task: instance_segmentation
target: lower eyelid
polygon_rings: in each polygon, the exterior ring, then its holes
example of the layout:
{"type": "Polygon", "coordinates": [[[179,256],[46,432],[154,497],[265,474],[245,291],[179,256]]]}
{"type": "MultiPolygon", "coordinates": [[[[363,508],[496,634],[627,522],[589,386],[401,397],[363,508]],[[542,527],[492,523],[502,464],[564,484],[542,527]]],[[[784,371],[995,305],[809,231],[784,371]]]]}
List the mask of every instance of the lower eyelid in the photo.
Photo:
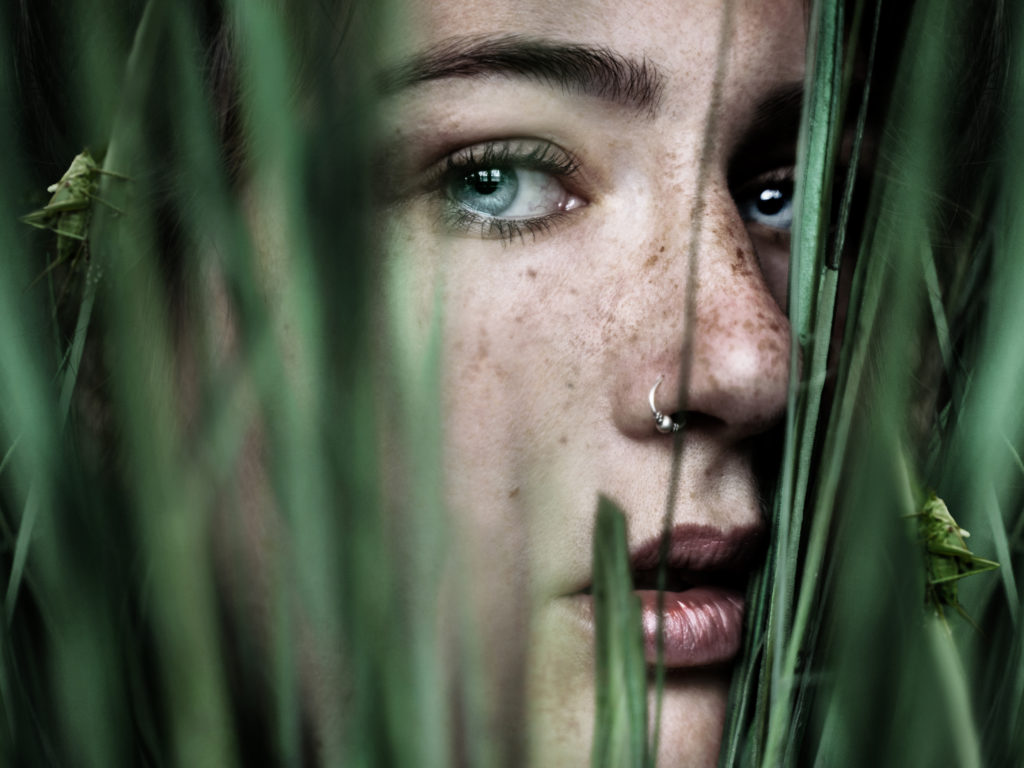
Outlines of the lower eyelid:
{"type": "Polygon", "coordinates": [[[456,209],[451,209],[442,214],[441,223],[451,234],[478,237],[484,240],[501,240],[509,243],[516,239],[524,240],[528,237],[534,238],[549,231],[558,226],[569,213],[565,211],[559,211],[543,216],[527,218],[506,218],[481,215],[467,208],[460,207],[456,209]]]}

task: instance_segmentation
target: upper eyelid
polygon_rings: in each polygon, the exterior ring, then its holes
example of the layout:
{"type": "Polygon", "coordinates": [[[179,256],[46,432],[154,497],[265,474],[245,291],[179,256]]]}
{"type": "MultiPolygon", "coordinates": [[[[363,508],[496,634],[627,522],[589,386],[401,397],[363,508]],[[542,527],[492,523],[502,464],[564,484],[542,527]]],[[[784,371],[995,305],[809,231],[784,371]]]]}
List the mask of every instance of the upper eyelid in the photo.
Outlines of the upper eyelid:
{"type": "Polygon", "coordinates": [[[796,183],[796,168],[794,164],[784,164],[763,172],[740,178],[729,178],[729,189],[735,195],[754,187],[774,183],[796,183]]]}
{"type": "Polygon", "coordinates": [[[567,178],[575,175],[580,170],[580,161],[575,154],[554,142],[540,139],[512,138],[477,142],[448,153],[424,171],[430,187],[443,182],[451,172],[477,166],[518,163],[536,170],[554,171],[567,178]]]}
{"type": "MultiPolygon", "coordinates": [[[[589,178],[591,174],[582,172],[582,163],[578,155],[558,142],[544,137],[510,136],[480,139],[467,144],[454,144],[430,153],[430,157],[418,158],[398,152],[388,155],[382,151],[372,157],[373,175],[372,192],[377,203],[386,208],[400,205],[418,195],[437,191],[452,171],[489,162],[524,163],[532,169],[555,172],[575,186],[575,177],[589,178]]],[[[585,186],[591,186],[593,182],[589,180],[585,186]]]]}
{"type": "Polygon", "coordinates": [[[726,168],[726,173],[730,189],[766,175],[786,170],[791,173],[795,172],[797,157],[797,137],[795,131],[791,136],[787,135],[748,136],[741,147],[729,155],[726,168]]]}

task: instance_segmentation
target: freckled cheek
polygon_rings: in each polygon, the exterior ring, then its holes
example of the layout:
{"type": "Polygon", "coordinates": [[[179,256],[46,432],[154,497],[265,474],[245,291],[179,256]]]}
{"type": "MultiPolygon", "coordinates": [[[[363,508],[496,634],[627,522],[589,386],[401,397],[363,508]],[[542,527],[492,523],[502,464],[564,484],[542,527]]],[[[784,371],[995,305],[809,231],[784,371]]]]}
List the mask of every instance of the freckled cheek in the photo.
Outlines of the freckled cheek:
{"type": "MultiPolygon", "coordinates": [[[[546,333],[536,285],[547,278],[543,266],[521,265],[517,267],[499,266],[488,271],[475,269],[450,270],[446,281],[444,333],[441,350],[442,357],[444,490],[447,506],[456,521],[459,539],[479,561],[477,586],[494,600],[508,603],[511,597],[528,594],[525,569],[531,485],[541,473],[543,448],[552,441],[547,423],[538,414],[549,411],[552,395],[545,378],[545,366],[552,367],[554,339],[546,333]]],[[[518,625],[501,627],[497,634],[512,639],[525,619],[517,615],[518,625]]]]}
{"type": "MultiPolygon", "coordinates": [[[[489,270],[476,269],[451,272],[446,288],[442,374],[444,378],[445,408],[453,426],[468,431],[478,421],[490,424],[505,441],[517,441],[524,446],[543,441],[554,420],[577,395],[572,391],[580,383],[581,361],[586,355],[587,346],[579,331],[588,326],[580,291],[543,260],[521,259],[515,264],[504,264],[489,270]]],[[[453,437],[465,439],[465,431],[453,437]]]]}
{"type": "Polygon", "coordinates": [[[771,293],[779,307],[786,309],[788,298],[789,273],[791,254],[791,246],[789,234],[776,232],[758,242],[756,248],[763,275],[771,293]]]}

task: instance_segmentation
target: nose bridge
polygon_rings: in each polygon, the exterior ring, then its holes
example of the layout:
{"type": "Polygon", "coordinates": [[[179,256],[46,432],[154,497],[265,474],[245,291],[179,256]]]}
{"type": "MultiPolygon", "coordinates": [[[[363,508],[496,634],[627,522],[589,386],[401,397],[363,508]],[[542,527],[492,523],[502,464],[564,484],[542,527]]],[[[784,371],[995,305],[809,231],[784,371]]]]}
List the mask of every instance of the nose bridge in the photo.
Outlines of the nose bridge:
{"type": "MultiPolygon", "coordinates": [[[[726,426],[739,437],[766,430],[780,418],[785,408],[788,379],[790,339],[788,321],[766,286],[750,239],[725,183],[710,181],[703,205],[694,216],[680,217],[667,212],[652,222],[662,231],[651,242],[660,243],[646,261],[658,257],[662,266],[660,274],[646,282],[644,296],[636,298],[646,339],[625,352],[627,359],[617,363],[628,379],[620,389],[621,396],[637,403],[637,396],[647,392],[660,375],[666,377],[658,392],[658,409],[667,413],[679,411],[702,415],[726,426]]],[[[639,434],[654,434],[649,410],[629,405],[617,420],[623,426],[634,424],[634,417],[645,419],[638,428],[639,434]]],[[[638,401],[646,407],[646,396],[638,401]]]]}

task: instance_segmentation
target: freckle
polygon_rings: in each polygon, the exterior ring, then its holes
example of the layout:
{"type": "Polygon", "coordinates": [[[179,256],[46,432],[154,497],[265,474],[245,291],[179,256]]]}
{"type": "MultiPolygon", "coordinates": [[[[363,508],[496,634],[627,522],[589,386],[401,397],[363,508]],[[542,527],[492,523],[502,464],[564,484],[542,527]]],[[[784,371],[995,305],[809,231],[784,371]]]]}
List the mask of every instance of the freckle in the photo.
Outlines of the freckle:
{"type": "Polygon", "coordinates": [[[520,488],[517,486],[510,491],[508,495],[508,498],[514,498],[519,494],[520,488]]]}
{"type": "Polygon", "coordinates": [[[666,246],[662,245],[659,250],[659,253],[663,253],[665,251],[665,247],[666,246]]]}
{"type": "Polygon", "coordinates": [[[657,262],[659,258],[658,254],[653,254],[643,263],[643,268],[647,269],[653,267],[657,262]]]}
{"type": "Polygon", "coordinates": [[[567,382],[567,388],[571,390],[575,389],[575,384],[572,382],[567,382]]]}
{"type": "Polygon", "coordinates": [[[530,268],[527,272],[528,277],[532,279],[537,277],[538,272],[534,269],[530,268]]]}
{"type": "Polygon", "coordinates": [[[568,441],[566,435],[561,435],[558,442],[563,445],[566,445],[568,441]]]}
{"type": "Polygon", "coordinates": [[[525,320],[523,315],[519,315],[514,318],[514,319],[516,323],[521,323],[525,320]]]}

